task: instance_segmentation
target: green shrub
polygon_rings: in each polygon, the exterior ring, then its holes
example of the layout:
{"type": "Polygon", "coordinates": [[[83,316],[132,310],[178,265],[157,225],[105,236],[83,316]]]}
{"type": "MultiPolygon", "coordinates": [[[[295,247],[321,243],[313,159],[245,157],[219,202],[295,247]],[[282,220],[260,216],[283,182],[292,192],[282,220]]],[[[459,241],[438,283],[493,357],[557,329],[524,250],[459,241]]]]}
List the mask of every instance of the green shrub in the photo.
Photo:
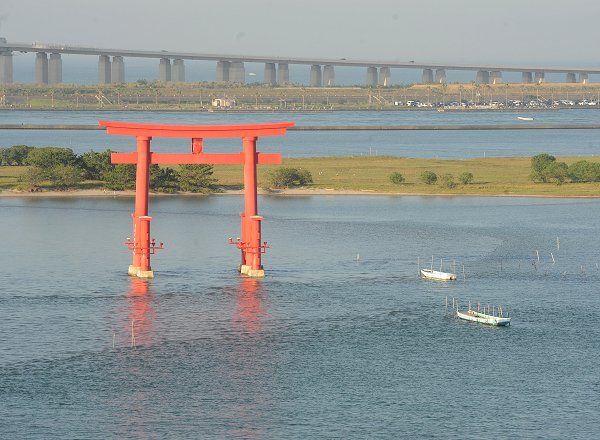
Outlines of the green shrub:
{"type": "Polygon", "coordinates": [[[389,178],[392,183],[397,185],[401,184],[405,182],[405,178],[404,177],[401,173],[397,172],[393,172],[395,173],[390,174],[389,178]]]}
{"type": "Polygon", "coordinates": [[[166,193],[176,193],[179,189],[178,176],[174,169],[168,167],[164,168],[160,168],[156,163],[151,166],[150,173],[149,186],[151,190],[166,193]]]}
{"type": "Polygon", "coordinates": [[[542,153],[532,157],[531,162],[531,171],[530,180],[537,181],[546,182],[546,176],[543,171],[552,163],[556,161],[555,157],[546,153],[542,153]]]}
{"type": "Polygon", "coordinates": [[[563,183],[568,176],[569,172],[567,164],[563,162],[557,162],[555,157],[546,153],[541,153],[531,158],[531,172],[530,179],[536,182],[549,182],[554,181],[557,183],[563,183]]]}
{"type": "Polygon", "coordinates": [[[53,187],[60,190],[65,190],[76,186],[82,181],[82,170],[77,166],[69,164],[58,164],[47,171],[48,177],[53,187]]]}
{"type": "Polygon", "coordinates": [[[104,174],[104,184],[107,189],[114,190],[122,190],[135,188],[136,174],[136,166],[128,164],[119,164],[114,166],[114,168],[104,174]]]}
{"type": "Polygon", "coordinates": [[[425,171],[420,174],[420,175],[419,179],[424,183],[428,185],[431,185],[436,183],[438,179],[437,175],[434,172],[430,171],[425,171]]]}
{"type": "Polygon", "coordinates": [[[19,188],[31,192],[39,190],[43,181],[46,180],[46,173],[44,169],[37,167],[29,167],[25,172],[18,177],[19,184],[19,188]]]}
{"type": "Polygon", "coordinates": [[[561,184],[565,181],[568,176],[568,167],[566,163],[562,162],[553,162],[546,167],[543,174],[546,182],[556,182],[557,184],[561,184]]]}
{"type": "Polygon", "coordinates": [[[52,168],[55,166],[60,164],[65,165],[76,165],[78,162],[78,156],[74,154],[70,148],[45,147],[43,148],[35,148],[30,151],[29,152],[25,161],[25,165],[35,166],[43,168],[52,168]]]}
{"type": "Polygon", "coordinates": [[[600,181],[600,163],[594,163],[583,160],[571,164],[568,168],[568,175],[571,180],[575,182],[596,182],[600,181]]]}
{"type": "Polygon", "coordinates": [[[83,154],[80,158],[81,165],[84,171],[84,178],[91,180],[103,180],[105,174],[115,167],[111,163],[111,150],[106,150],[103,152],[96,152],[92,150],[83,154]]]}
{"type": "Polygon", "coordinates": [[[205,164],[184,164],[179,167],[177,175],[178,186],[181,191],[192,192],[208,192],[214,190],[217,179],[213,178],[214,169],[213,165],[205,164]]]}
{"type": "Polygon", "coordinates": [[[440,186],[444,187],[445,188],[454,188],[456,185],[455,181],[454,183],[454,178],[452,174],[444,174],[440,176],[439,180],[440,186]]]}
{"type": "Polygon", "coordinates": [[[471,184],[473,181],[474,177],[472,173],[468,172],[463,172],[459,177],[459,182],[464,185],[471,184]]]}
{"type": "Polygon", "coordinates": [[[8,148],[0,148],[0,165],[15,165],[19,166],[24,165],[26,159],[29,153],[34,148],[24,145],[15,145],[8,148]]]}
{"type": "Polygon", "coordinates": [[[268,183],[270,188],[284,188],[299,187],[309,185],[313,183],[312,174],[307,170],[288,167],[282,167],[271,172],[268,176],[268,183]]]}

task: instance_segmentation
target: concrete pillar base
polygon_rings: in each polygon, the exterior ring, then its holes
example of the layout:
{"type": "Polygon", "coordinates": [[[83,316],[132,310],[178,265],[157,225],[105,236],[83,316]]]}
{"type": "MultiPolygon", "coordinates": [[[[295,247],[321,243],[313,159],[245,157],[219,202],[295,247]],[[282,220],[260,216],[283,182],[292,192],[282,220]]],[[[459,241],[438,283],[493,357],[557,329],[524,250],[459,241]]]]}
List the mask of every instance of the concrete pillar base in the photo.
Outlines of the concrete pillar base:
{"type": "Polygon", "coordinates": [[[130,265],[128,269],[128,275],[131,276],[135,276],[135,277],[148,279],[149,278],[154,278],[154,274],[152,270],[145,271],[138,267],[131,265],[130,265]]]}
{"type": "Polygon", "coordinates": [[[240,265],[240,273],[249,277],[258,278],[263,278],[265,277],[265,273],[264,269],[252,269],[251,266],[245,265],[240,265]]]}

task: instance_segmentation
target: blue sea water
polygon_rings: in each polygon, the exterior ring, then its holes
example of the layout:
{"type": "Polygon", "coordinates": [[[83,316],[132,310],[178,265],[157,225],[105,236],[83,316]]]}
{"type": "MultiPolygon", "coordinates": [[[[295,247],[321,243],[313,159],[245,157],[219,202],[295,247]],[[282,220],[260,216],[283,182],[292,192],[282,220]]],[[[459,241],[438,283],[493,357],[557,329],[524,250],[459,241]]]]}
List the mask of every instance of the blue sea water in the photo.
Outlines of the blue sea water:
{"type": "MultiPolygon", "coordinates": [[[[425,158],[461,159],[481,157],[530,156],[543,152],[560,156],[592,156],[600,153],[600,143],[597,129],[540,129],[536,130],[510,130],[390,131],[289,131],[285,137],[265,137],[259,139],[258,150],[268,152],[282,152],[285,157],[294,157],[382,155],[425,158]]],[[[262,122],[294,121],[297,126],[342,125],[485,125],[518,123],[515,113],[483,112],[475,113],[445,112],[340,112],[306,113],[230,113],[186,112],[142,112],[0,111],[0,124],[97,124],[99,119],[140,122],[207,125],[220,124],[240,124],[262,122]]],[[[108,136],[102,131],[38,130],[0,130],[0,148],[23,143],[33,146],[56,146],[72,148],[78,154],[91,150],[102,151],[108,148],[119,151],[129,151],[135,149],[135,141],[127,136],[108,136]]],[[[600,111],[593,109],[535,112],[533,124],[599,124],[600,111]]],[[[189,151],[189,140],[158,139],[152,142],[153,151],[189,151]]],[[[242,143],[238,140],[218,140],[210,139],[205,142],[206,151],[239,151],[242,143]]]]}
{"type": "MultiPolygon", "coordinates": [[[[156,279],[138,282],[125,275],[131,256],[122,243],[131,233],[132,198],[0,198],[0,311],[0,438],[266,438],[518,438],[595,439],[600,429],[600,333],[597,324],[600,307],[600,284],[598,224],[600,202],[596,199],[352,196],[259,197],[259,212],[264,215],[263,236],[271,246],[264,258],[265,280],[242,279],[236,272],[239,256],[226,238],[238,236],[241,196],[159,197],[151,199],[152,234],[167,247],[152,258],[156,279]],[[510,328],[495,328],[454,320],[451,313],[453,298],[462,310],[470,304],[501,306],[514,318],[510,328]],[[450,283],[429,282],[417,278],[418,265],[429,266],[434,255],[434,267],[457,271],[460,280],[450,283]]],[[[544,152],[557,155],[594,155],[599,150],[596,130],[437,131],[433,132],[290,132],[284,137],[259,139],[259,150],[280,152],[289,157],[360,154],[455,158],[526,155],[544,152]]],[[[173,123],[210,124],[292,120],[298,125],[504,124],[514,121],[515,113],[371,112],[260,114],[56,112],[7,112],[0,112],[0,123],[94,124],[99,119],[173,123]]],[[[92,149],[134,150],[133,140],[96,131],[0,130],[0,145],[69,146],[79,153],[92,149]]],[[[596,109],[535,113],[536,123],[598,123],[596,109]]],[[[153,140],[155,151],[188,151],[185,141],[153,140]]],[[[206,142],[208,151],[240,151],[239,142],[206,142]]]]}
{"type": "Polygon", "coordinates": [[[153,257],[154,281],[135,281],[125,275],[131,256],[122,243],[129,234],[133,200],[117,198],[0,198],[0,226],[3,248],[0,269],[0,428],[1,438],[215,438],[345,438],[484,438],[595,439],[600,428],[600,332],[597,327],[600,293],[598,221],[600,204],[596,199],[571,199],[356,196],[259,197],[259,210],[265,217],[262,234],[271,246],[263,260],[268,277],[262,280],[243,279],[236,272],[239,255],[226,239],[237,234],[243,201],[239,196],[159,197],[151,199],[152,234],[167,247],[153,257]],[[511,327],[495,328],[453,319],[449,310],[454,298],[462,310],[470,304],[501,306],[514,318],[511,327]],[[457,270],[460,279],[451,283],[428,282],[417,277],[418,263],[429,266],[434,255],[434,267],[457,270]]]}

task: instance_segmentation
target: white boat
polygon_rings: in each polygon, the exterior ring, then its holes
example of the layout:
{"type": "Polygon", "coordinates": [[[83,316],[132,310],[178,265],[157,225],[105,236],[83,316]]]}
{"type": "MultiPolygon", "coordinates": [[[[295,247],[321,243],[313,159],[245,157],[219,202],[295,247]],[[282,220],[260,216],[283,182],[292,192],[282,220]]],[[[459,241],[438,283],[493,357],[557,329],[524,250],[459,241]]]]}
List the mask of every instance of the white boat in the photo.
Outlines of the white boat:
{"type": "Polygon", "coordinates": [[[500,326],[505,326],[510,325],[511,319],[510,317],[502,316],[501,308],[499,312],[500,317],[493,314],[488,314],[469,309],[468,311],[462,312],[457,309],[456,312],[456,316],[461,319],[474,322],[477,322],[489,325],[500,326]]]}
{"type": "Polygon", "coordinates": [[[517,119],[523,121],[532,121],[535,119],[532,117],[524,117],[518,116],[517,119]]]}
{"type": "Polygon", "coordinates": [[[421,269],[420,271],[423,278],[433,279],[438,280],[456,280],[457,278],[456,274],[452,273],[443,272],[430,269],[421,269]]]}

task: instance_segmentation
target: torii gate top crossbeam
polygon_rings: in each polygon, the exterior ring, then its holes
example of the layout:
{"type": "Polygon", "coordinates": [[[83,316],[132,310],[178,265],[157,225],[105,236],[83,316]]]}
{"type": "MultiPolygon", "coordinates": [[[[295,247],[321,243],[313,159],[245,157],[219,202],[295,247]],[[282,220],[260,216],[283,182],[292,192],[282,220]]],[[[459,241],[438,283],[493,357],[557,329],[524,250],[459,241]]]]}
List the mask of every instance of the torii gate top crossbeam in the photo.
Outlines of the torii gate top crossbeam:
{"type": "MultiPolygon", "coordinates": [[[[192,151],[188,153],[163,153],[147,152],[149,163],[154,164],[241,164],[245,163],[245,152],[208,154],[203,152],[202,142],[204,138],[236,138],[249,139],[255,143],[258,136],[271,136],[284,135],[287,128],[292,127],[294,123],[288,122],[236,125],[222,125],[204,126],[136,123],[100,120],[99,125],[107,128],[107,133],[113,135],[128,135],[149,140],[155,137],[187,138],[192,140],[192,151]]],[[[282,158],[281,153],[263,153],[255,152],[253,161],[257,164],[282,164],[282,158]]],[[[138,164],[138,151],[127,153],[111,153],[112,164],[138,164]]]]}
{"type": "Polygon", "coordinates": [[[100,120],[99,125],[106,128],[108,134],[117,135],[144,136],[149,137],[194,138],[202,139],[205,138],[236,138],[285,135],[286,129],[294,126],[293,122],[268,123],[237,125],[204,125],[206,126],[135,123],[125,122],[100,120]]]}

